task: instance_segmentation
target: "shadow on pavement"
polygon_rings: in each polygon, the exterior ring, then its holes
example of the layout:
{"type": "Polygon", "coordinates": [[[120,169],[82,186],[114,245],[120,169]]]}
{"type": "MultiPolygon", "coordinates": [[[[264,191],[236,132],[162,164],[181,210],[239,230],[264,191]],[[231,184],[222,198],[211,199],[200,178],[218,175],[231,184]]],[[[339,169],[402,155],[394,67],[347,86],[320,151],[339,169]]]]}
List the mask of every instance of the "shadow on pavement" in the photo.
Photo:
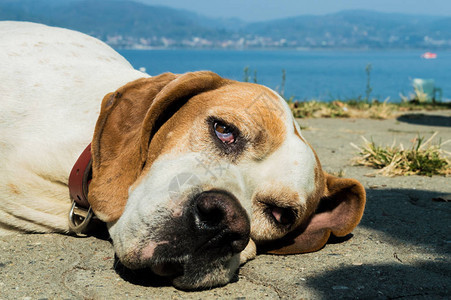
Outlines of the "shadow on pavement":
{"type": "Polygon", "coordinates": [[[406,114],[402,115],[397,118],[398,121],[416,125],[438,126],[443,127],[451,127],[451,117],[449,116],[437,115],[430,115],[424,114],[413,113],[409,114],[406,114]]]}
{"type": "Polygon", "coordinates": [[[147,287],[156,287],[171,286],[171,280],[154,274],[149,268],[134,270],[130,269],[126,267],[121,263],[117,257],[115,257],[114,268],[116,272],[122,279],[135,285],[139,285],[147,287]]]}
{"type": "Polygon", "coordinates": [[[404,242],[416,245],[424,245],[425,247],[432,248],[438,253],[449,253],[451,245],[449,243],[450,237],[451,203],[434,201],[444,194],[439,192],[411,189],[369,189],[367,192],[367,204],[362,222],[359,226],[363,226],[375,230],[383,232],[400,242],[404,242]]]}
{"type": "MultiPolygon", "coordinates": [[[[344,266],[307,279],[307,284],[326,298],[344,298],[423,299],[444,299],[449,296],[451,284],[451,263],[448,256],[451,251],[450,237],[451,203],[433,201],[444,193],[410,189],[387,189],[373,190],[369,189],[367,193],[368,199],[366,210],[360,226],[382,233],[384,242],[380,244],[374,243],[375,248],[384,244],[389,244],[395,248],[403,249],[404,255],[408,255],[409,247],[421,255],[421,259],[411,263],[404,262],[395,255],[395,259],[383,264],[365,264],[353,266],[344,266]],[[427,253],[435,253],[448,258],[428,257],[427,253]]],[[[372,237],[362,237],[368,240],[372,237]]]]}
{"type": "Polygon", "coordinates": [[[355,266],[345,267],[325,273],[321,276],[306,279],[306,284],[314,288],[324,299],[338,299],[342,298],[349,299],[447,299],[449,293],[450,279],[446,277],[445,272],[450,272],[441,263],[425,263],[424,264],[414,265],[391,264],[355,266]]]}

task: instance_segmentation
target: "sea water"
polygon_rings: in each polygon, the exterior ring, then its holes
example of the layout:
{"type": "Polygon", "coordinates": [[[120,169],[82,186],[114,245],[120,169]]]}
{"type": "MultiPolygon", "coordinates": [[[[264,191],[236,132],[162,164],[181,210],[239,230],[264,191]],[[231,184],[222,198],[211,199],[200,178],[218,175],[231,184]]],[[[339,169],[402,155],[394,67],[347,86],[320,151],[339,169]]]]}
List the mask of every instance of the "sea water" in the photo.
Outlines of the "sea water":
{"type": "Polygon", "coordinates": [[[407,97],[413,93],[412,80],[415,78],[434,79],[437,88],[442,90],[444,99],[451,99],[451,52],[437,52],[437,59],[427,59],[421,58],[422,50],[372,51],[307,51],[285,50],[150,50],[118,50],[121,54],[127,58],[135,68],[145,68],[150,75],[157,75],[164,72],[182,73],[190,71],[205,70],[211,70],[225,77],[237,80],[244,80],[244,69],[248,67],[248,80],[253,82],[255,76],[258,83],[263,84],[284,94],[286,98],[293,96],[298,100],[307,100],[316,99],[322,101],[330,101],[336,99],[354,99],[359,97],[364,98],[371,89],[370,98],[376,98],[383,102],[388,96],[391,102],[397,102],[401,100],[400,93],[407,97]],[[368,76],[366,69],[371,64],[371,69],[368,76]],[[285,70],[285,82],[281,79],[285,70]]]}

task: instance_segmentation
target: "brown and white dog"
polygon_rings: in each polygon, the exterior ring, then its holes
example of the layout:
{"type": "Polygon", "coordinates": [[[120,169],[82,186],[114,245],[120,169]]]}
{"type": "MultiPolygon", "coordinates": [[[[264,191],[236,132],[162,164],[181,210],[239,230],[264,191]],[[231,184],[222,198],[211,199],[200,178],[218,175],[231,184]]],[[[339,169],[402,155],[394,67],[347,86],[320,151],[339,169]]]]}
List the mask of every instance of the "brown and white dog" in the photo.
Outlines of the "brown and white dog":
{"type": "Polygon", "coordinates": [[[118,258],[128,268],[149,268],[156,274],[173,278],[173,284],[179,288],[190,289],[223,285],[230,281],[241,264],[255,256],[257,247],[262,246],[271,253],[288,254],[316,251],[324,246],[330,235],[343,236],[349,234],[362,218],[365,202],[365,190],[357,180],[337,178],[323,172],[316,154],[304,138],[285,101],[275,92],[264,86],[225,79],[211,72],[204,71],[177,75],[168,73],[153,77],[134,70],[126,60],[102,42],[77,32],[30,23],[0,22],[0,104],[0,233],[4,234],[13,230],[32,232],[69,232],[67,215],[71,205],[67,183],[73,165],[84,148],[92,142],[92,180],[89,187],[88,199],[96,216],[106,223],[118,258]]]}

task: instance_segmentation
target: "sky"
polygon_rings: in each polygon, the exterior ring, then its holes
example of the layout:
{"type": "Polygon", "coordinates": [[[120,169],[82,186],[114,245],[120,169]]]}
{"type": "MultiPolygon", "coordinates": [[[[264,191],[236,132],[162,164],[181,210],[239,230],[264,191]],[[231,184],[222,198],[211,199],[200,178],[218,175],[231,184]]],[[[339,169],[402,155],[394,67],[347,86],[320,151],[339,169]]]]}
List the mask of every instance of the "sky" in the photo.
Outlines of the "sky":
{"type": "Polygon", "coordinates": [[[162,5],[176,8],[189,10],[203,15],[208,17],[231,18],[236,17],[246,21],[262,21],[308,14],[321,15],[351,9],[360,9],[373,10],[390,13],[422,14],[444,16],[451,16],[451,0],[133,0],[146,3],[152,5],[162,5]]]}

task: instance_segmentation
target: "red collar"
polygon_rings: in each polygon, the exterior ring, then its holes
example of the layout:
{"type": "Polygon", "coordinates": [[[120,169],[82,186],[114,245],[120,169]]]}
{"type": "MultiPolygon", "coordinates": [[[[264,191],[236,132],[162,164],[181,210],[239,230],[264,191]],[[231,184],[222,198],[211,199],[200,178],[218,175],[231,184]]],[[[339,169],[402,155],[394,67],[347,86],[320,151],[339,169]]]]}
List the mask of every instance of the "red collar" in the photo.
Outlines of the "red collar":
{"type": "Polygon", "coordinates": [[[88,188],[92,175],[92,167],[91,144],[89,144],[79,157],[71,171],[68,184],[70,196],[72,202],[72,206],[69,215],[69,226],[71,230],[76,233],[82,233],[86,228],[93,215],[88,199],[88,188]]]}

